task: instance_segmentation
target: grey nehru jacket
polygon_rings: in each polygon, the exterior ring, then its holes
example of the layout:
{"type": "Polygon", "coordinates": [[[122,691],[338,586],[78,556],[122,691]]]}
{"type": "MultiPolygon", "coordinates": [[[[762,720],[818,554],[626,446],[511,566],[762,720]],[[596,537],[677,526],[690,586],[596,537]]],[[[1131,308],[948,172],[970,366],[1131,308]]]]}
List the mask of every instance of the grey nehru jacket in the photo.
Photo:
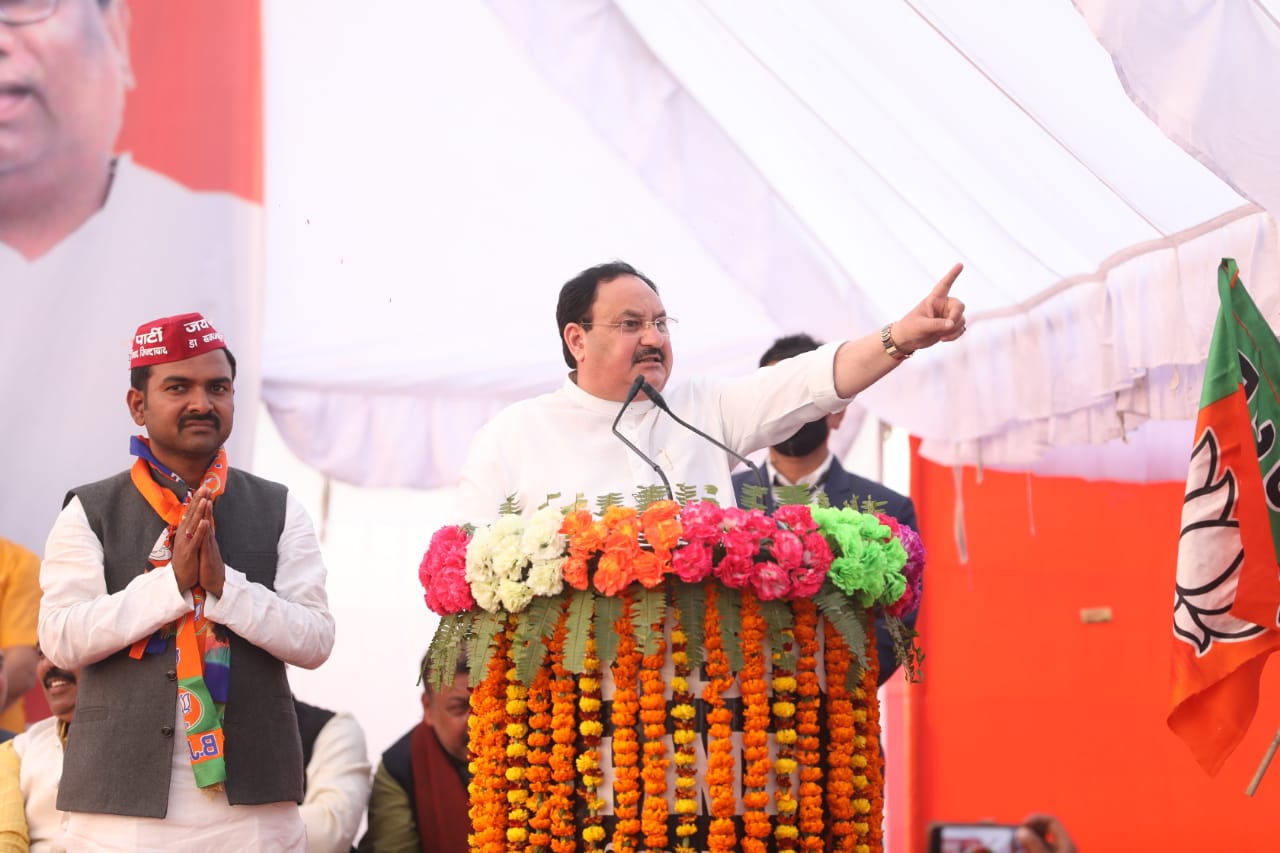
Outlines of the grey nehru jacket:
{"type": "MultiPolygon", "coordinates": [[[[56,807],[60,810],[163,818],[167,810],[173,749],[187,749],[183,732],[174,730],[178,687],[172,638],[165,652],[131,659],[127,648],[82,669],[76,710],[68,741],[56,807]]],[[[230,681],[224,723],[227,798],[231,804],[256,804],[302,800],[304,773],[298,725],[283,662],[230,632],[230,681]]],[[[287,488],[236,469],[229,469],[226,491],[214,502],[216,539],[225,564],[246,574],[248,580],[274,589],[278,544],[285,520],[287,488]]],[[[148,555],[166,525],[136,489],[127,472],[71,491],[81,501],[91,528],[103,545],[107,591],[114,594],[149,567],[148,555]]]]}

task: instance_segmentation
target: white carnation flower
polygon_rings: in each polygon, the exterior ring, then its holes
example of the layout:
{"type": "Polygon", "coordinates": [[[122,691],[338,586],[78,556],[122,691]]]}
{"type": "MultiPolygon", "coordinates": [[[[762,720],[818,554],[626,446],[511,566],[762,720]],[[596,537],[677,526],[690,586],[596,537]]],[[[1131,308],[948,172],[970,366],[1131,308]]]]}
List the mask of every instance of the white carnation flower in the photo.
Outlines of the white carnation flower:
{"type": "Polygon", "coordinates": [[[490,613],[497,612],[501,604],[498,591],[498,581],[485,580],[471,584],[471,593],[479,606],[490,613]]]}
{"type": "Polygon", "coordinates": [[[564,584],[562,572],[562,566],[565,561],[563,557],[547,560],[535,560],[529,574],[528,585],[534,595],[543,596],[551,596],[558,595],[563,589],[564,584]]]}
{"type": "Polygon", "coordinates": [[[527,584],[516,580],[503,580],[498,583],[498,594],[503,606],[508,612],[515,613],[523,611],[529,604],[533,596],[533,592],[527,584]]]}
{"type": "Polygon", "coordinates": [[[558,532],[564,519],[560,510],[552,505],[538,511],[530,517],[523,535],[523,547],[525,552],[532,561],[548,560],[563,556],[565,552],[567,538],[558,532]]]}
{"type": "Polygon", "coordinates": [[[465,578],[471,585],[493,579],[492,564],[492,549],[493,535],[490,525],[476,528],[470,541],[467,545],[465,578]]]}
{"type": "Polygon", "coordinates": [[[497,580],[521,580],[528,561],[521,547],[518,539],[512,538],[499,543],[494,550],[492,564],[493,577],[497,580]]]}
{"type": "Polygon", "coordinates": [[[493,525],[492,558],[491,556],[493,578],[500,580],[520,580],[527,561],[521,545],[524,528],[524,520],[518,516],[503,516],[493,525]]]}

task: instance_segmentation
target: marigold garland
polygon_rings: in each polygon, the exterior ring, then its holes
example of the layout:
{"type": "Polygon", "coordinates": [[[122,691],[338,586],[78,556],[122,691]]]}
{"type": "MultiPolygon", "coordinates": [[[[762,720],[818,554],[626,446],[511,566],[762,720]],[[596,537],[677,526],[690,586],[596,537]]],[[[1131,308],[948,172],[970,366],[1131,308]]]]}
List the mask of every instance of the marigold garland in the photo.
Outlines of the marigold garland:
{"type": "Polygon", "coordinates": [[[506,682],[507,656],[512,632],[509,628],[495,636],[496,650],[488,662],[485,680],[471,693],[472,714],[468,722],[470,750],[472,757],[469,813],[472,829],[469,838],[470,849],[479,853],[502,853],[507,850],[506,835],[507,808],[506,803],[506,682]]]}
{"type": "Polygon", "coordinates": [[[776,816],[773,832],[776,850],[782,853],[796,850],[799,837],[797,822],[798,802],[793,793],[793,778],[798,766],[796,747],[798,736],[796,725],[796,693],[798,682],[793,671],[779,664],[782,657],[795,651],[794,629],[784,632],[783,648],[774,650],[771,682],[773,699],[771,707],[777,752],[774,762],[774,771],[776,816]]]}
{"type": "Polygon", "coordinates": [[[859,842],[856,853],[879,853],[883,848],[883,756],[880,749],[880,733],[878,691],[879,662],[874,622],[869,620],[867,646],[868,664],[857,687],[853,692],[853,711],[858,733],[856,738],[857,752],[854,758],[855,784],[859,789],[855,804],[865,800],[867,804],[866,811],[859,814],[856,824],[858,830],[859,842]]]}
{"type": "Polygon", "coordinates": [[[640,673],[641,694],[640,703],[640,716],[643,738],[643,755],[642,774],[644,799],[642,810],[642,829],[644,845],[652,853],[669,849],[668,829],[667,772],[670,762],[667,756],[667,697],[662,672],[666,657],[666,647],[662,622],[650,625],[654,643],[653,653],[643,656],[640,673]]]}
{"type": "Polygon", "coordinates": [[[733,675],[723,646],[717,602],[719,591],[717,583],[709,582],[706,586],[706,609],[704,621],[707,683],[702,697],[708,707],[707,718],[709,731],[708,758],[705,780],[710,794],[711,819],[707,839],[709,853],[736,850],[737,836],[733,821],[737,805],[733,784],[736,770],[732,737],[732,713],[726,706],[724,694],[733,682],[733,675]]]}
{"type": "Polygon", "coordinates": [[[821,762],[821,729],[819,718],[821,696],[817,659],[820,647],[817,637],[818,618],[816,605],[811,601],[797,601],[793,603],[795,637],[798,647],[797,666],[796,753],[799,775],[799,841],[801,850],[820,851],[824,849],[823,769],[821,762]]]}
{"type": "Polygon", "coordinates": [[[694,722],[695,713],[693,695],[689,688],[690,667],[688,653],[687,637],[683,629],[683,614],[676,608],[674,618],[675,624],[671,636],[672,659],[674,674],[671,685],[672,705],[674,757],[676,768],[676,788],[674,800],[674,811],[676,815],[676,848],[685,850],[692,849],[692,837],[697,831],[698,802],[696,796],[697,773],[695,743],[698,737],[694,722]]]}
{"type": "Polygon", "coordinates": [[[835,850],[853,850],[856,840],[854,821],[857,813],[862,811],[855,802],[854,770],[853,765],[857,736],[855,732],[852,699],[847,684],[848,671],[851,664],[851,653],[840,634],[829,621],[823,620],[825,641],[824,656],[827,692],[826,696],[829,770],[826,786],[826,804],[832,820],[831,835],[835,850]]]}
{"type": "Polygon", "coordinates": [[[528,731],[528,689],[519,681],[514,665],[509,665],[505,671],[506,687],[505,717],[506,753],[505,772],[508,783],[506,791],[507,814],[506,837],[508,851],[527,850],[530,789],[528,782],[528,746],[526,742],[528,731]]]}
{"type": "Polygon", "coordinates": [[[549,763],[551,783],[544,805],[550,824],[552,853],[573,853],[577,848],[573,797],[577,775],[575,763],[577,730],[575,710],[576,698],[574,676],[564,667],[564,647],[567,634],[567,625],[564,611],[549,646],[549,669],[552,676],[551,687],[552,745],[549,763]]]}
{"type": "Polygon", "coordinates": [[[581,835],[584,851],[603,851],[606,836],[601,813],[604,803],[599,794],[599,787],[602,782],[600,749],[603,731],[601,708],[600,661],[595,656],[595,643],[593,635],[588,641],[583,673],[578,678],[578,704],[580,715],[578,730],[582,747],[576,758],[579,786],[579,798],[586,812],[581,835]]]}
{"type": "Polygon", "coordinates": [[[744,589],[741,600],[741,639],[745,665],[738,676],[743,706],[743,833],[742,849],[748,853],[764,853],[767,839],[771,832],[770,819],[766,811],[769,800],[767,788],[771,766],[769,751],[770,706],[765,667],[766,624],[760,610],[759,599],[750,591],[744,589]]]}
{"type": "MultiPolygon", "coordinates": [[[[526,807],[530,813],[528,843],[532,849],[548,849],[551,844],[552,815],[550,798],[553,785],[550,763],[553,740],[552,685],[552,668],[544,665],[538,671],[528,693],[528,702],[527,773],[529,797],[526,807]]],[[[557,645],[556,636],[561,632],[558,626],[556,634],[545,642],[549,652],[557,645]]],[[[564,624],[562,613],[560,627],[564,624]]]]}
{"type": "Polygon", "coordinates": [[[639,738],[637,732],[639,706],[638,683],[642,655],[637,643],[631,617],[634,606],[633,596],[625,595],[622,616],[613,626],[619,637],[616,658],[612,668],[614,684],[611,719],[613,727],[612,740],[614,811],[616,822],[612,843],[614,852],[635,849],[641,826],[639,818],[640,776],[639,738]]]}

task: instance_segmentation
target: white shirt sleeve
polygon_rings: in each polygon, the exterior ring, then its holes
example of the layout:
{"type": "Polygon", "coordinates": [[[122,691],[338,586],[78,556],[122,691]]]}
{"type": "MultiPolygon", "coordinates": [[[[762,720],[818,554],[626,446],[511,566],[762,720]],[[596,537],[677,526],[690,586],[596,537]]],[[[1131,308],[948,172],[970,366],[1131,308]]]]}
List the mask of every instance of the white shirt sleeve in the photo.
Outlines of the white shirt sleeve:
{"type": "Polygon", "coordinates": [[[306,768],[306,795],[299,809],[307,831],[308,853],[345,853],[349,851],[367,807],[371,786],[371,771],[364,734],[356,719],[349,713],[341,712],[332,717],[320,731],[314,744],[311,758],[306,768]]]}
{"type": "Polygon", "coordinates": [[[840,398],[834,383],[834,363],[836,354],[843,342],[833,342],[813,351],[792,357],[743,376],[719,382],[719,407],[725,442],[744,454],[773,444],[789,436],[802,424],[843,410],[854,398],[840,398]]]}
{"type": "Polygon", "coordinates": [[[77,668],[103,660],[192,610],[191,599],[179,591],[171,568],[167,564],[137,576],[122,591],[107,594],[102,545],[91,528],[79,499],[74,497],[58,516],[47,541],[40,576],[42,591],[38,624],[39,642],[44,655],[61,668],[77,668]]]}
{"type": "Polygon", "coordinates": [[[273,590],[248,580],[244,574],[227,565],[222,596],[209,595],[206,600],[206,616],[215,623],[222,625],[285,663],[312,670],[324,663],[332,649],[335,633],[334,620],[328,609],[325,587],[326,570],[312,523],[301,505],[290,492],[287,497],[285,523],[278,545],[278,557],[273,590]]]}

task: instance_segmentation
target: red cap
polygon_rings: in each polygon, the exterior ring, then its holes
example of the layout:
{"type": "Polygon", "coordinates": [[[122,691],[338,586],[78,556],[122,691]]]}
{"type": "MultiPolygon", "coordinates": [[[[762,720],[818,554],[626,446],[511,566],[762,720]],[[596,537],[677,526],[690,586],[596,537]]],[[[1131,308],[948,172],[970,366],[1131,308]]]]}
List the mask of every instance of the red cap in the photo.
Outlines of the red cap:
{"type": "Polygon", "coordinates": [[[199,313],[189,313],[159,319],[143,324],[137,329],[131,345],[130,358],[130,368],[142,367],[179,361],[218,349],[226,349],[224,337],[199,313]]]}

